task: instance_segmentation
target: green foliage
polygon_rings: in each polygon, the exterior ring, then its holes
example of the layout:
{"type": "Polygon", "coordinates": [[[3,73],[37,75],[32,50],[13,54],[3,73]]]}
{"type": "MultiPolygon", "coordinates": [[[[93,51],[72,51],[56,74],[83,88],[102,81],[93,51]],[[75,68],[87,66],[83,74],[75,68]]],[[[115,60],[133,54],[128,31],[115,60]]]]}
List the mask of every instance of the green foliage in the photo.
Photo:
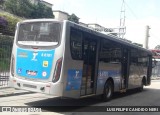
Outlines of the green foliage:
{"type": "Polygon", "coordinates": [[[74,14],[73,14],[69,16],[68,20],[73,21],[71,22],[79,23],[79,18],[74,14]]]}
{"type": "Polygon", "coordinates": [[[46,17],[50,18],[54,18],[53,12],[51,8],[47,7],[45,7],[44,14],[46,14],[46,17]]]}
{"type": "Polygon", "coordinates": [[[4,71],[9,70],[9,67],[11,54],[13,41],[13,37],[4,35],[0,35],[0,71],[4,71]]]}
{"type": "Polygon", "coordinates": [[[0,6],[3,6],[4,2],[4,0],[0,0],[0,6]]]}
{"type": "Polygon", "coordinates": [[[5,28],[8,24],[7,20],[5,18],[1,17],[0,18],[0,29],[3,28],[5,28]]]}
{"type": "Polygon", "coordinates": [[[31,14],[33,7],[32,9],[32,4],[27,0],[8,0],[5,2],[6,10],[9,11],[11,13],[12,13],[18,16],[25,17],[29,17],[31,14]]]}
{"type": "Polygon", "coordinates": [[[14,35],[15,29],[17,22],[21,21],[22,19],[23,18],[15,17],[15,16],[8,13],[6,13],[2,12],[1,14],[0,12],[0,17],[3,17],[8,23],[6,28],[5,26],[5,31],[4,32],[9,35],[14,35]]]}
{"type": "Polygon", "coordinates": [[[28,0],[8,0],[5,2],[6,10],[7,10],[11,13],[12,13],[18,16],[26,18],[54,18],[53,14],[52,9],[41,3],[40,2],[36,5],[34,4],[30,4],[32,3],[28,0]]]}
{"type": "Polygon", "coordinates": [[[36,4],[38,5],[34,5],[33,9],[34,7],[34,9],[32,13],[32,16],[30,17],[35,18],[54,18],[54,16],[51,8],[48,7],[41,3],[36,4]]]}
{"type": "Polygon", "coordinates": [[[10,13],[17,14],[17,1],[19,0],[7,0],[5,3],[6,8],[10,13]]]}
{"type": "Polygon", "coordinates": [[[13,36],[1,35],[0,36],[0,46],[3,44],[12,44],[13,42],[14,37],[13,36]]]}
{"type": "Polygon", "coordinates": [[[18,0],[17,11],[17,15],[21,17],[26,17],[26,18],[31,16],[31,14],[33,10],[33,5],[27,0],[18,0]]]}

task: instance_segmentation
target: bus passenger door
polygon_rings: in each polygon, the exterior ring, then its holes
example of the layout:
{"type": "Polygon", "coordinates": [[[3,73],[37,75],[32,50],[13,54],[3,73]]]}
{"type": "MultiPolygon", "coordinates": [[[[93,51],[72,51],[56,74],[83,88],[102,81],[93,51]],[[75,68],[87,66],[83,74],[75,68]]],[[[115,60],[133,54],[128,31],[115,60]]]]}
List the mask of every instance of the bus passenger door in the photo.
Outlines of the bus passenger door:
{"type": "Polygon", "coordinates": [[[96,39],[86,38],[85,38],[83,42],[83,73],[82,77],[81,92],[81,96],[89,95],[94,94],[95,94],[96,80],[96,76],[98,75],[95,75],[96,71],[95,72],[96,68],[96,59],[97,55],[96,57],[97,47],[97,41],[96,39]]]}
{"type": "Polygon", "coordinates": [[[122,57],[123,55],[122,60],[122,68],[121,72],[122,70],[121,81],[121,90],[123,91],[124,90],[125,91],[127,87],[128,89],[128,81],[129,77],[130,63],[130,51],[129,50],[124,48],[123,51],[122,57]]]}

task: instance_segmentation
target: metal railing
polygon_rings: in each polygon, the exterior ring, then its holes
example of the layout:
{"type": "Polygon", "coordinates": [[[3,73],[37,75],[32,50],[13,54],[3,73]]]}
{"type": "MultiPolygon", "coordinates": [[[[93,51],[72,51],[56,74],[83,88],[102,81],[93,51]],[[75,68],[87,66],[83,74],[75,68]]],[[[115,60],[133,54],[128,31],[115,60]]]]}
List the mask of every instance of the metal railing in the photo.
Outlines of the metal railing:
{"type": "Polygon", "coordinates": [[[9,76],[10,62],[11,54],[12,50],[13,38],[12,36],[0,35],[0,87],[4,87],[8,86],[9,76]]]}

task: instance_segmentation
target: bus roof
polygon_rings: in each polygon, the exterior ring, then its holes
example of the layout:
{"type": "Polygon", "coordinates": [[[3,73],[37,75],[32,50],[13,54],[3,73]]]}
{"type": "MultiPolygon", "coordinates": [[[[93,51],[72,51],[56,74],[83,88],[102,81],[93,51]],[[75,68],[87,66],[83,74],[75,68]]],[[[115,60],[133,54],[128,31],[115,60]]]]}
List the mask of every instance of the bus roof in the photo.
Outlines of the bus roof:
{"type": "Polygon", "coordinates": [[[141,50],[145,51],[146,52],[147,52],[152,55],[152,52],[148,50],[138,46],[132,43],[130,43],[126,41],[124,41],[124,40],[113,35],[107,35],[103,33],[96,31],[90,28],[86,27],[83,26],[67,20],[60,21],[55,19],[47,19],[43,18],[45,19],[31,19],[22,21],[21,23],[34,22],[36,22],[47,21],[45,22],[50,21],[59,22],[70,23],[72,27],[74,27],[83,31],[85,31],[95,35],[101,37],[105,38],[118,43],[131,47],[141,50]]]}
{"type": "Polygon", "coordinates": [[[50,21],[59,22],[63,22],[56,19],[48,19],[44,18],[42,19],[32,19],[24,20],[20,23],[33,22],[37,22],[46,21],[46,22],[50,21]]]}
{"type": "Polygon", "coordinates": [[[100,37],[102,37],[110,40],[124,45],[134,48],[136,48],[136,49],[144,51],[151,55],[152,55],[152,52],[151,51],[144,48],[138,46],[132,43],[130,43],[126,41],[125,41],[121,38],[116,37],[118,36],[110,35],[108,33],[108,35],[97,31],[90,28],[86,27],[83,26],[67,20],[65,20],[66,23],[70,23],[72,27],[74,27],[83,31],[86,31],[100,37]]]}

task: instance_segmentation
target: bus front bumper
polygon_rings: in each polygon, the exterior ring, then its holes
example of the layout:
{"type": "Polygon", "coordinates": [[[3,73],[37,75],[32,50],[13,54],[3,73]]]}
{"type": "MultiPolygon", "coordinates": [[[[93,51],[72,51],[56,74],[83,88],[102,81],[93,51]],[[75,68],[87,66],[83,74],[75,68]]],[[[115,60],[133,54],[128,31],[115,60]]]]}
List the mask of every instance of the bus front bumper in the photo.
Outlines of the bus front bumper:
{"type": "Polygon", "coordinates": [[[37,92],[41,93],[48,94],[56,96],[62,96],[63,87],[63,83],[61,82],[57,83],[49,82],[45,83],[47,82],[33,81],[32,81],[21,79],[14,77],[10,77],[10,86],[18,89],[22,89],[30,91],[37,92]]]}

